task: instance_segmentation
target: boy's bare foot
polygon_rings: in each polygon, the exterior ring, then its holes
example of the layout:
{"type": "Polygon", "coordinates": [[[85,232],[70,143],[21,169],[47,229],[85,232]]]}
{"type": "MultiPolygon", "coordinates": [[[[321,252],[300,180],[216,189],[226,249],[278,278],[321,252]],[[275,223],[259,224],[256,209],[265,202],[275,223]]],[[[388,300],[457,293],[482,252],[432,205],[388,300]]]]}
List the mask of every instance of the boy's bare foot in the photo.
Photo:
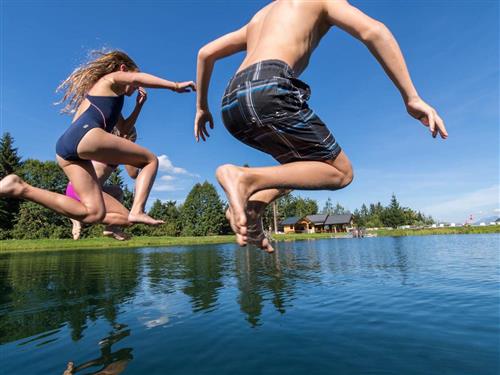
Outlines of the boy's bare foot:
{"type": "Polygon", "coordinates": [[[163,224],[165,222],[162,220],[157,220],[152,218],[148,215],[144,213],[132,214],[134,213],[130,212],[128,218],[129,222],[136,224],[140,223],[148,225],[156,226],[157,225],[163,224]]]}
{"type": "Polygon", "coordinates": [[[233,218],[232,222],[236,229],[236,233],[242,235],[246,235],[247,227],[246,229],[247,221],[245,211],[246,202],[249,196],[248,189],[243,180],[244,176],[243,169],[230,164],[226,164],[217,168],[216,175],[217,180],[224,190],[229,201],[233,218]]]}
{"type": "Polygon", "coordinates": [[[247,225],[248,241],[249,244],[256,246],[265,251],[269,253],[275,252],[271,244],[263,229],[262,217],[259,213],[252,210],[248,210],[246,211],[248,223],[247,225]]]}
{"type": "Polygon", "coordinates": [[[10,174],[3,178],[0,182],[0,197],[12,197],[17,198],[21,197],[22,193],[24,192],[25,186],[25,182],[18,176],[14,174],[10,174]]]}
{"type": "Polygon", "coordinates": [[[67,367],[68,368],[64,371],[63,375],[72,375],[74,372],[74,363],[72,362],[68,362],[67,367]]]}
{"type": "Polygon", "coordinates": [[[109,225],[104,228],[103,235],[105,236],[114,238],[115,240],[122,241],[128,240],[132,237],[131,236],[124,232],[118,227],[116,226],[109,225]]]}
{"type": "Polygon", "coordinates": [[[80,221],[73,219],[70,218],[70,219],[72,223],[72,235],[74,240],[78,240],[80,237],[81,236],[82,224],[80,221]]]}
{"type": "Polygon", "coordinates": [[[233,222],[233,217],[230,206],[228,208],[225,214],[226,218],[229,222],[232,229],[236,236],[236,242],[241,246],[246,246],[247,244],[247,236],[243,236],[237,232],[237,229],[233,222]]]}

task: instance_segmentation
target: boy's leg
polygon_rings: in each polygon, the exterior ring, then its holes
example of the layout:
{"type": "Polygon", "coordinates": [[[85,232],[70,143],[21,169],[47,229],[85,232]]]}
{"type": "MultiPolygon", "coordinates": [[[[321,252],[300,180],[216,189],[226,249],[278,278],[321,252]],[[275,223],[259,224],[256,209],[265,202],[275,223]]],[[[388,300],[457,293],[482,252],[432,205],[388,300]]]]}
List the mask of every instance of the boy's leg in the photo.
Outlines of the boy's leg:
{"type": "Polygon", "coordinates": [[[230,205],[234,225],[238,234],[247,236],[248,219],[245,211],[249,198],[258,191],[269,189],[330,190],[335,190],[345,187],[352,181],[353,176],[351,164],[342,150],[335,159],[330,161],[303,161],[287,163],[279,166],[259,168],[244,168],[231,165],[224,165],[218,168],[216,175],[219,182],[225,191],[230,205]]]}
{"type": "Polygon", "coordinates": [[[262,215],[269,204],[275,200],[291,192],[289,189],[267,189],[254,193],[249,199],[246,206],[246,213],[248,225],[247,235],[243,236],[238,233],[236,227],[233,222],[233,216],[231,211],[231,207],[229,207],[226,213],[226,217],[230,223],[233,230],[236,234],[237,242],[240,246],[244,246],[249,243],[249,244],[254,245],[268,252],[273,252],[274,250],[264,232],[262,220],[262,215]]]}

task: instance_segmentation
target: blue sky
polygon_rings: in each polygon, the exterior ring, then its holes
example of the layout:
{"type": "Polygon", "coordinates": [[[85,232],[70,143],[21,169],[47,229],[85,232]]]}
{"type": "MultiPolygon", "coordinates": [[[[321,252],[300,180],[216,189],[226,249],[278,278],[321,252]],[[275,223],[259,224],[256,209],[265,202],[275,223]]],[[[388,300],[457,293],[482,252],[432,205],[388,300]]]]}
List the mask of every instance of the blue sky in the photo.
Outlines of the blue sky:
{"type": "MultiPolygon", "coordinates": [[[[355,181],[342,191],[300,192],[301,196],[317,199],[321,206],[328,197],[352,210],[364,203],[380,201],[387,204],[393,191],[403,205],[418,209],[441,220],[463,222],[470,213],[476,218],[499,214],[499,3],[495,1],[365,1],[350,2],[388,26],[399,41],[417,89],[422,97],[437,109],[445,121],[450,135],[448,140],[432,139],[424,127],[407,115],[399,94],[367,49],[359,42],[340,30],[333,28],[320,44],[301,78],[312,86],[311,106],[328,125],[354,165],[355,181]]],[[[1,132],[10,131],[22,156],[54,161],[56,140],[70,123],[70,117],[60,114],[53,104],[58,98],[54,91],[58,84],[78,65],[85,60],[90,50],[105,47],[123,49],[133,57],[143,71],[177,81],[195,79],[197,50],[204,44],[243,25],[266,1],[44,1],[2,0],[1,5],[1,132]]],[[[138,121],[139,142],[160,156],[161,166],[151,198],[183,200],[194,183],[206,180],[215,183],[214,172],[218,164],[229,163],[261,166],[277,164],[271,157],[249,148],[231,137],[222,124],[219,109],[220,98],[228,81],[244,57],[240,54],[216,63],[210,90],[210,103],[216,126],[208,142],[196,144],[192,135],[195,101],[194,94],[179,95],[168,91],[149,90],[149,98],[138,121]]],[[[125,115],[133,108],[134,99],[130,97],[124,108],[125,115]]]]}

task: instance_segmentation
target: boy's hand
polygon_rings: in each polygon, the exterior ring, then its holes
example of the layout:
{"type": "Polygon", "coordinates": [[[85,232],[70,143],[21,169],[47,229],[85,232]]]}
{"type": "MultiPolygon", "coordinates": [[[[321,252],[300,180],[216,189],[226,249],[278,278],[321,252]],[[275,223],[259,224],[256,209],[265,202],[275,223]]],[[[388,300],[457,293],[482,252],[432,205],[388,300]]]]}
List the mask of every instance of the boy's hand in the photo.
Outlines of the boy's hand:
{"type": "Polygon", "coordinates": [[[195,82],[191,81],[188,81],[184,82],[176,82],[175,85],[176,85],[174,89],[172,90],[178,93],[183,93],[187,92],[196,91],[196,86],[195,82]]]}
{"type": "Polygon", "coordinates": [[[211,129],[215,128],[214,127],[213,118],[209,110],[198,109],[196,113],[195,121],[194,126],[194,135],[197,142],[198,142],[200,137],[205,141],[209,136],[208,132],[206,128],[206,123],[209,123],[211,129]]]}
{"type": "Polygon", "coordinates": [[[147,94],[146,90],[142,87],[139,87],[137,91],[136,104],[139,105],[143,105],[147,99],[147,94]]]}
{"type": "Polygon", "coordinates": [[[434,109],[426,103],[420,98],[410,99],[406,104],[407,112],[413,117],[421,122],[424,126],[428,127],[431,132],[433,137],[435,138],[439,132],[441,138],[446,139],[448,135],[443,121],[434,109]]]}

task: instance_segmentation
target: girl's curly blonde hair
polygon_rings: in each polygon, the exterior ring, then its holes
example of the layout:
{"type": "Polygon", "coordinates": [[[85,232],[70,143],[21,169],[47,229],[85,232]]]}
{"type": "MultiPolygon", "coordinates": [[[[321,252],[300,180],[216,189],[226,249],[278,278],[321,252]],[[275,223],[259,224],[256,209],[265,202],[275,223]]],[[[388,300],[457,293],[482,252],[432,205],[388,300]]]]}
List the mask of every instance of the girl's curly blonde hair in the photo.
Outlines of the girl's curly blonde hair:
{"type": "Polygon", "coordinates": [[[108,74],[118,70],[123,63],[129,70],[139,70],[134,61],[125,53],[118,50],[108,52],[98,51],[92,51],[91,56],[99,56],[77,68],[57,87],[56,92],[63,91],[64,93],[62,98],[57,104],[67,103],[61,112],[65,113],[73,113],[78,107],[84,99],[87,93],[99,79],[108,74]]]}

